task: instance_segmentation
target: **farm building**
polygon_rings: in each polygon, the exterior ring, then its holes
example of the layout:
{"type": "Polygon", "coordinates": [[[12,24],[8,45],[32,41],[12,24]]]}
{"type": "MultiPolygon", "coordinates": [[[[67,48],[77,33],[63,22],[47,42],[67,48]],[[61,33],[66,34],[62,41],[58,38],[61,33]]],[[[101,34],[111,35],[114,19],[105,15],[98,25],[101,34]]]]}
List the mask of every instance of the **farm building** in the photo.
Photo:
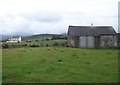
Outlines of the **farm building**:
{"type": "Polygon", "coordinates": [[[117,40],[118,48],[120,48],[120,33],[117,33],[117,37],[118,41],[117,40]]]}
{"type": "Polygon", "coordinates": [[[71,47],[75,47],[86,48],[107,48],[116,47],[117,45],[117,38],[116,33],[113,27],[111,26],[69,26],[68,31],[68,38],[67,45],[71,47]]]}
{"type": "Polygon", "coordinates": [[[8,41],[5,42],[21,42],[21,36],[14,36],[10,38],[9,37],[8,41]]]}

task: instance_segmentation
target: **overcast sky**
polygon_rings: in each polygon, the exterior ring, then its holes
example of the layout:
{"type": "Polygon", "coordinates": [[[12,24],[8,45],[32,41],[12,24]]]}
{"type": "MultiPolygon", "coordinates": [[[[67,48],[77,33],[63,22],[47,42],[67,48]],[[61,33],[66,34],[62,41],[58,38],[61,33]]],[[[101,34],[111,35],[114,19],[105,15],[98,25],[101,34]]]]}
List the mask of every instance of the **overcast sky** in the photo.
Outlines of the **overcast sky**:
{"type": "Polygon", "coordinates": [[[27,34],[54,33],[63,33],[67,32],[68,28],[69,25],[86,26],[90,26],[92,22],[93,23],[95,27],[96,26],[106,25],[113,26],[117,32],[118,28],[118,1],[120,0],[0,0],[0,34],[27,34]]]}

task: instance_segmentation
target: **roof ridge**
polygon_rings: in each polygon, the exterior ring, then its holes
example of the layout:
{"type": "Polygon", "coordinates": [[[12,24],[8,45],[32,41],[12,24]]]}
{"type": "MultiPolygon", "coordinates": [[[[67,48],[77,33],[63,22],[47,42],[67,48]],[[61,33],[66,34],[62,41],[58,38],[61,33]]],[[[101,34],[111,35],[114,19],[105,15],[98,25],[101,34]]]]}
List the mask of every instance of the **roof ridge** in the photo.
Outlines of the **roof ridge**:
{"type": "Polygon", "coordinates": [[[116,34],[116,32],[112,26],[69,26],[68,32],[70,33],[68,34],[77,35],[95,35],[108,34],[116,34]]]}
{"type": "Polygon", "coordinates": [[[112,26],[77,26],[69,25],[69,27],[114,27],[112,26]]]}

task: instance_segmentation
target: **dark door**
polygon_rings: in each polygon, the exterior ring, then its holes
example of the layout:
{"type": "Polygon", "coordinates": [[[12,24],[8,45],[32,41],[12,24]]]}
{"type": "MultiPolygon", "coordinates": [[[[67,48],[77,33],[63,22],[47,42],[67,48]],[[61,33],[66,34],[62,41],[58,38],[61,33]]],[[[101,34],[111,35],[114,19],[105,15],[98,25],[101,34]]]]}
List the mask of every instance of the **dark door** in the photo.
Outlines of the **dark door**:
{"type": "Polygon", "coordinates": [[[95,36],[95,46],[96,48],[100,48],[100,36],[95,36]]]}
{"type": "Polygon", "coordinates": [[[79,36],[75,36],[75,47],[79,47],[79,36]]]}

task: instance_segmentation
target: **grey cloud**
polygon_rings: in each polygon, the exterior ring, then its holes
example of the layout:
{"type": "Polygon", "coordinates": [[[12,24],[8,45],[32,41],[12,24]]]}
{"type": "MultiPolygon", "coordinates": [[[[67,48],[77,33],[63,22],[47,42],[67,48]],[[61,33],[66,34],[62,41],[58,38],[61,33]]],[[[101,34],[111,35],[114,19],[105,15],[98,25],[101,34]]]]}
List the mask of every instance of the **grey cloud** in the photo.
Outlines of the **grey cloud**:
{"type": "Polygon", "coordinates": [[[19,33],[24,34],[39,33],[55,33],[57,32],[58,34],[60,30],[61,32],[61,25],[63,28],[63,24],[60,23],[63,23],[62,18],[59,14],[51,12],[33,12],[31,13],[23,13],[13,14],[15,15],[11,14],[4,15],[4,17],[0,17],[0,30],[1,28],[0,32],[1,34],[1,32],[5,34],[21,34],[19,33]]]}
{"type": "Polygon", "coordinates": [[[22,14],[22,17],[30,21],[36,21],[46,23],[58,22],[62,21],[62,17],[58,14],[54,12],[44,12],[40,11],[42,12],[38,12],[30,13],[22,14]]]}

